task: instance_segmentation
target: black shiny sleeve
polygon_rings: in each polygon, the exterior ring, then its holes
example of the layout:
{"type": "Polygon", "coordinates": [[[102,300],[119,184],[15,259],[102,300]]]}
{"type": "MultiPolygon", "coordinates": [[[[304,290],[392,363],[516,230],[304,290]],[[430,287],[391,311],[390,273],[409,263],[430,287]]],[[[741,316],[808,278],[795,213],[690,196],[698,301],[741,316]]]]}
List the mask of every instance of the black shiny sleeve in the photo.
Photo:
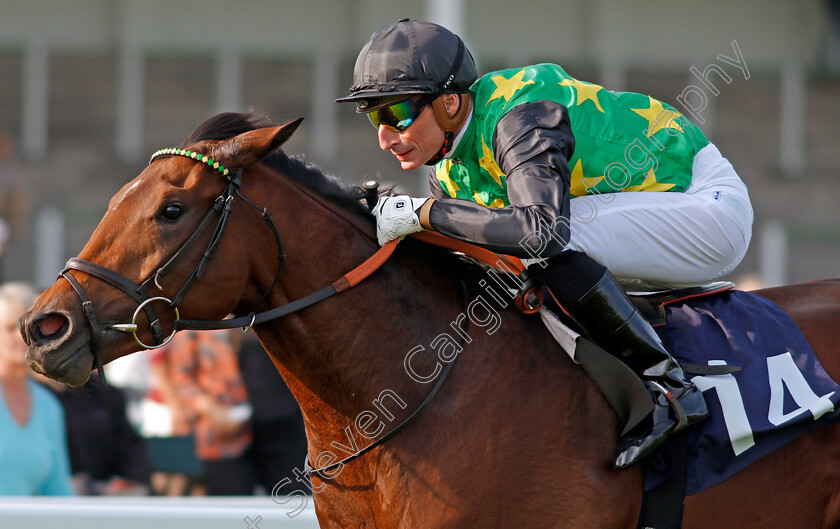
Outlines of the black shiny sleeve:
{"type": "Polygon", "coordinates": [[[493,147],[497,162],[506,176],[510,206],[503,208],[488,208],[470,201],[448,198],[439,198],[430,209],[430,223],[434,229],[454,238],[474,243],[494,251],[521,257],[551,257],[563,250],[569,238],[570,176],[568,161],[574,150],[574,139],[566,109],[563,105],[552,101],[539,101],[519,105],[506,114],[498,123],[493,136],[493,147]]]}
{"type": "Polygon", "coordinates": [[[430,197],[437,199],[445,198],[449,198],[449,195],[445,193],[440,182],[436,176],[436,171],[434,167],[431,167],[429,173],[429,193],[430,197]]]}

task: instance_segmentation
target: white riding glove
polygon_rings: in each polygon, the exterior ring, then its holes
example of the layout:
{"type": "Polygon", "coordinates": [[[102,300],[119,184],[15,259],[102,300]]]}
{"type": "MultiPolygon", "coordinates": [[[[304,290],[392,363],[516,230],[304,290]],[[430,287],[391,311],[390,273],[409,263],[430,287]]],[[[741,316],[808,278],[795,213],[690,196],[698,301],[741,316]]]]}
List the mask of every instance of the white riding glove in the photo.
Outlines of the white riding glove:
{"type": "Polygon", "coordinates": [[[405,195],[389,197],[380,197],[372,212],[377,219],[377,237],[380,245],[397,238],[401,239],[409,234],[424,230],[416,212],[429,198],[411,198],[405,195]]]}

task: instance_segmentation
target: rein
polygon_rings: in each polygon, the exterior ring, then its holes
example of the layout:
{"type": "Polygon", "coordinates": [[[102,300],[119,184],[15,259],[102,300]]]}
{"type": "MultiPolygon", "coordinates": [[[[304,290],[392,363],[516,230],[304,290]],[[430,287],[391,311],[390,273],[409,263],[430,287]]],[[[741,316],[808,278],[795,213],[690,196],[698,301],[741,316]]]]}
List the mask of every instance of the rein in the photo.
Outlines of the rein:
{"type": "Polygon", "coordinates": [[[356,285],[370,275],[385,263],[392,254],[399,241],[395,239],[387,243],[366,261],[328,286],[304,297],[261,313],[238,317],[212,321],[208,320],[186,320],[176,319],[174,323],[175,330],[209,330],[228,329],[242,327],[246,331],[254,325],[278,318],[310,306],[336,294],[340,293],[356,285]]]}
{"type": "Polygon", "coordinates": [[[177,307],[193,283],[202,276],[205,267],[219,246],[228,225],[236,197],[261,212],[261,217],[273,234],[278,248],[278,266],[272,283],[255,305],[260,303],[272,290],[282,269],[285,258],[279,233],[267,209],[261,208],[240,194],[242,167],[232,171],[209,157],[189,150],[175,148],[158,150],[150,159],[150,164],[160,157],[183,156],[204,163],[224,177],[227,184],[192,234],[156,272],[139,284],[101,265],[79,258],[70,258],[59,275],[67,280],[82,302],[82,307],[91,332],[90,348],[101,380],[105,381],[100,342],[104,332],[97,320],[93,306],[81,285],[69,271],[74,270],[80,271],[97,278],[119,289],[137,302],[138,306],[130,323],[109,325],[108,329],[131,333],[138,344],[145,349],[155,349],[168,343],[175,335],[177,327],[167,338],[151,304],[155,301],[166,302],[175,312],[176,321],[180,318],[177,307]],[[181,260],[209,226],[216,216],[218,221],[209,242],[196,267],[172,299],[160,296],[150,296],[149,291],[152,285],[161,290],[160,279],[181,260]],[[142,342],[137,335],[136,319],[142,309],[147,317],[155,343],[151,345],[142,342]]]}
{"type": "Polygon", "coordinates": [[[310,306],[356,285],[380,267],[392,254],[397,241],[387,244],[361,265],[321,290],[292,302],[258,314],[251,313],[245,316],[214,321],[180,319],[178,306],[189,289],[202,275],[205,267],[217,249],[225,232],[237,198],[259,211],[263,220],[272,233],[276,243],[278,264],[274,279],[254,306],[259,305],[270,293],[277,281],[285,260],[280,234],[269,212],[240,194],[242,168],[231,170],[205,155],[184,149],[169,148],[156,151],[151,158],[149,164],[162,157],[182,156],[204,163],[222,175],[228,183],[190,236],[160,268],[139,284],[101,265],[79,258],[70,258],[58,276],[65,278],[79,297],[91,332],[90,348],[101,380],[105,380],[100,342],[102,334],[108,329],[132,334],[136,342],[144,349],[154,349],[166,345],[179,330],[211,330],[241,327],[246,331],[254,325],[278,318],[310,306]],[[71,270],[83,272],[116,287],[137,302],[138,306],[130,322],[110,325],[106,330],[98,322],[93,304],[71,270]],[[187,253],[217,216],[218,221],[208,244],[199,262],[172,299],[161,296],[153,296],[148,292],[153,286],[163,291],[160,281],[187,253]],[[152,305],[156,301],[166,302],[176,314],[172,332],[167,337],[152,305]],[[155,344],[145,344],[138,336],[137,318],[141,310],[146,314],[155,344]]]}
{"type": "MultiPolygon", "coordinates": [[[[67,280],[79,297],[91,332],[90,348],[101,380],[105,381],[100,342],[103,330],[96,317],[93,304],[78,281],[69,271],[76,270],[91,275],[123,291],[139,304],[130,323],[109,325],[108,329],[132,334],[136,342],[145,349],[155,349],[167,344],[179,330],[214,330],[241,327],[245,333],[253,326],[290,314],[354,287],[382,266],[394,252],[400,239],[389,241],[363,263],[331,284],[302,298],[260,313],[214,321],[181,319],[177,308],[188,290],[202,276],[204,268],[218,247],[227,228],[236,198],[261,212],[261,217],[273,234],[278,250],[278,266],[272,283],[254,306],[259,305],[273,289],[283,268],[285,257],[279,232],[268,211],[242,196],[239,191],[243,169],[230,170],[204,155],[182,149],[164,149],[156,152],[151,158],[149,164],[161,157],[182,156],[204,163],[224,176],[227,184],[191,235],[157,271],[139,284],[101,265],[79,258],[71,258],[59,275],[67,280]],[[149,289],[153,286],[162,291],[160,281],[184,256],[211,224],[214,217],[219,217],[216,227],[198,264],[171,300],[162,296],[150,296],[149,289]],[[167,302],[175,314],[172,332],[167,338],[151,304],[155,301],[167,302]],[[137,335],[138,327],[136,321],[141,309],[147,315],[155,345],[144,344],[137,335]]],[[[420,232],[412,235],[417,239],[463,253],[495,268],[522,277],[527,275],[524,265],[516,257],[502,256],[485,249],[432,232],[420,232]]],[[[322,474],[351,461],[383,443],[404,429],[435,397],[454,365],[454,358],[442,372],[437,382],[420,406],[397,426],[382,437],[348,457],[322,468],[315,469],[310,465],[307,453],[305,464],[306,476],[322,474]]],[[[462,348],[468,318],[464,318],[461,324],[460,344],[462,348]]],[[[533,291],[523,289],[518,297],[524,298],[533,291]]],[[[526,310],[533,308],[525,303],[526,310]]]]}

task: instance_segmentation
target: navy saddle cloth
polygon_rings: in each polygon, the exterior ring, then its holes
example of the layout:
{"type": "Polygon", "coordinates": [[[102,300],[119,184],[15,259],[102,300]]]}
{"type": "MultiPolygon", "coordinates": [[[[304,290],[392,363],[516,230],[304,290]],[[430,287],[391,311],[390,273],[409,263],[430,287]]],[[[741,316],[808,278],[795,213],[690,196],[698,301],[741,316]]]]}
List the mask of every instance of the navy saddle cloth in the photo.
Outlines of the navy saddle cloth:
{"type": "MultiPolygon", "coordinates": [[[[720,482],[810,429],[839,419],[840,388],[823,369],[795,322],[775,304],[755,294],[733,290],[712,296],[667,304],[665,324],[657,329],[668,347],[681,362],[704,365],[728,365],[741,367],[739,371],[724,375],[688,376],[703,392],[712,412],[712,416],[688,431],[687,494],[699,492],[720,482]]],[[[645,490],[653,488],[668,475],[673,463],[667,442],[660,451],[646,459],[645,466],[645,490]]]]}

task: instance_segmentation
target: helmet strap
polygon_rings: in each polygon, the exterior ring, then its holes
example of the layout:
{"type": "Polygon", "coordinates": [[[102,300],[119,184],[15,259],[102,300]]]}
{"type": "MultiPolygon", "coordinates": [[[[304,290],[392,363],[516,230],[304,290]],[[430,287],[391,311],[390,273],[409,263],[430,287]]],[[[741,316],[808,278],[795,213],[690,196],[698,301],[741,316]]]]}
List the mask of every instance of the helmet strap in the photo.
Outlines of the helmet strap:
{"type": "Polygon", "coordinates": [[[432,103],[433,110],[437,124],[444,132],[444,141],[438,153],[429,160],[425,165],[434,165],[440,161],[451,149],[455,136],[455,132],[463,125],[467,118],[470,108],[469,101],[465,102],[464,94],[457,94],[459,99],[459,107],[454,116],[449,116],[441,97],[437,97],[432,103]]]}
{"type": "Polygon", "coordinates": [[[424,165],[432,166],[436,164],[448,153],[452,146],[455,137],[454,132],[450,131],[444,131],[444,140],[440,150],[429,160],[424,165]]]}

